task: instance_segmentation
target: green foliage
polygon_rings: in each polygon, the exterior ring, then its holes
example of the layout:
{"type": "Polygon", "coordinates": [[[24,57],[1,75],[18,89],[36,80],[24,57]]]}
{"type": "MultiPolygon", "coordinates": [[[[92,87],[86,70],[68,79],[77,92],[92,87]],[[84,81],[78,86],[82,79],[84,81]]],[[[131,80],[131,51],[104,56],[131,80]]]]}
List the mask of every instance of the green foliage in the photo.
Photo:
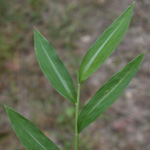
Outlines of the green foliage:
{"type": "Polygon", "coordinates": [[[70,100],[75,103],[76,101],[76,94],[74,85],[72,80],[67,70],[64,65],[61,61],[57,55],[55,51],[51,46],[47,40],[40,34],[40,32],[35,29],[35,35],[34,33],[35,46],[36,54],[40,65],[43,72],[48,79],[56,90],[66,98],[69,100],[70,100]]]}
{"type": "Polygon", "coordinates": [[[130,5],[125,11],[109,28],[103,33],[89,50],[83,59],[79,69],[79,79],[80,83],[90,76],[90,75],[98,69],[110,55],[115,49],[118,45],[122,39],[128,27],[130,21],[134,3],[130,5]]]}
{"type": "Polygon", "coordinates": [[[114,103],[119,96],[129,83],[130,81],[136,73],[141,63],[144,56],[144,53],[143,53],[136,58],[125,66],[122,70],[117,73],[106,82],[96,93],[86,105],[85,105],[80,114],[78,122],[78,131],[79,133],[87,126],[98,118],[110,105],[114,103]]]}
{"type": "Polygon", "coordinates": [[[19,114],[15,112],[15,111],[10,108],[6,106],[5,107],[7,112],[14,129],[18,137],[26,148],[29,150],[59,150],[59,148],[50,140],[35,126],[26,119],[19,114]]]}
{"type": "MultiPolygon", "coordinates": [[[[72,116],[75,112],[75,150],[78,150],[78,144],[79,134],[83,129],[89,125],[94,121],[108,108],[113,104],[127,86],[136,73],[142,62],[144,56],[144,52],[138,56],[129,63],[120,71],[111,77],[96,93],[82,109],[80,115],[79,114],[80,90],[80,86],[82,82],[86,79],[101,66],[104,62],[116,48],[122,39],[127,29],[130,22],[131,17],[134,3],[129,6],[119,18],[109,27],[89,50],[83,59],[78,72],[78,89],[76,95],[75,87],[70,75],[66,68],[62,62],[59,58],[56,52],[49,43],[36,28],[34,34],[35,47],[37,58],[41,68],[43,72],[50,82],[55,89],[62,95],[67,99],[74,103],[75,103],[75,110],[71,107],[65,110],[65,112],[68,118],[72,116]]],[[[33,150],[37,149],[42,150],[56,150],[59,148],[51,141],[38,129],[26,119],[11,109],[6,107],[7,112],[13,127],[16,133],[21,141],[28,150],[33,150]]],[[[70,142],[67,143],[65,147],[70,147],[70,142]]],[[[58,119],[61,123],[64,118],[63,117],[58,119]]]]}

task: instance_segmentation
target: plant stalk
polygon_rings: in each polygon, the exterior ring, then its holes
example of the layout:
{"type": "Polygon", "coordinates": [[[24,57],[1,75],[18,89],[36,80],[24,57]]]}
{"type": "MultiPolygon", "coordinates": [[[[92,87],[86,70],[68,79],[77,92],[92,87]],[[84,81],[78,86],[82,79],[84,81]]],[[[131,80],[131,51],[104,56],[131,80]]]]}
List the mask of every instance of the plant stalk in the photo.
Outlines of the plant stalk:
{"type": "Polygon", "coordinates": [[[75,150],[78,150],[78,140],[79,136],[78,131],[78,122],[79,110],[80,96],[80,84],[78,81],[78,85],[77,96],[77,100],[75,104],[76,109],[75,112],[75,150]]]}

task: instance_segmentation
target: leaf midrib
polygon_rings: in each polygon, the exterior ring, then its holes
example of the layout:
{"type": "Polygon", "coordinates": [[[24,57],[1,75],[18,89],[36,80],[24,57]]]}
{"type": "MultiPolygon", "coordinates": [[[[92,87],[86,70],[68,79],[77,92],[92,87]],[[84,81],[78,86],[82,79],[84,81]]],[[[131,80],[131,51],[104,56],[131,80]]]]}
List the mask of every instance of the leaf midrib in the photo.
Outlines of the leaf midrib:
{"type": "Polygon", "coordinates": [[[33,137],[31,133],[26,130],[26,131],[38,144],[45,150],[47,150],[47,148],[45,148],[34,136],[33,137]]]}
{"type": "Polygon", "coordinates": [[[123,23],[126,18],[125,17],[114,31],[109,37],[102,45],[101,47],[100,45],[100,48],[98,50],[93,56],[90,60],[86,65],[84,68],[84,72],[83,75],[86,71],[87,73],[88,68],[91,68],[89,67],[93,64],[92,63],[97,56],[99,52],[103,49],[106,44],[111,38],[113,35],[114,33],[115,35],[115,33],[118,29],[123,23]]]}
{"type": "MultiPolygon", "coordinates": [[[[36,143],[40,145],[44,150],[48,150],[47,149],[41,142],[40,144],[40,140],[39,142],[34,136],[33,137],[29,131],[28,133],[28,130],[23,126],[25,125],[19,122],[17,123],[21,125],[21,127],[25,130],[23,131],[27,131],[26,132],[29,136],[33,138],[34,141],[36,141],[36,143]]],[[[16,117],[11,116],[16,120],[18,120],[14,118],[16,117]]],[[[46,136],[46,138],[47,138],[47,137],[46,136]]]]}
{"type": "Polygon", "coordinates": [[[98,104],[99,106],[104,100],[107,96],[110,96],[108,95],[116,89],[116,87],[117,87],[121,84],[119,83],[123,83],[121,82],[126,78],[129,73],[129,72],[123,77],[125,78],[121,78],[118,82],[118,84],[114,86],[115,87],[111,89],[108,93],[108,94],[105,95],[101,100],[102,101],[99,101],[97,105],[94,105],[94,107],[92,107],[91,111],[88,112],[90,113],[87,113],[86,117],[83,119],[79,125],[81,126],[84,121],[87,120],[88,116],[90,116],[95,108],[96,108],[98,104]]]}
{"type": "MultiPolygon", "coordinates": [[[[51,60],[44,46],[43,47],[43,42],[42,44],[41,40],[39,40],[41,44],[41,45],[43,48],[45,53],[48,58],[48,59],[51,64],[59,79],[66,91],[68,91],[69,95],[72,99],[74,99],[72,95],[70,95],[71,91],[68,87],[64,79],[60,76],[58,71],[54,64],[51,60]]],[[[47,44],[47,41],[44,37],[44,39],[47,44]]]]}

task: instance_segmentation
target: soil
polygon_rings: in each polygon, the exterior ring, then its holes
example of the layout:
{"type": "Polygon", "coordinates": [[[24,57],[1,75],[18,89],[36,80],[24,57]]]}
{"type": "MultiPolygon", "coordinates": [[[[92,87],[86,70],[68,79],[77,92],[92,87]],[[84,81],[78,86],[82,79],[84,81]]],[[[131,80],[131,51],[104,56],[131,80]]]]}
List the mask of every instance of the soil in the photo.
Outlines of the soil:
{"type": "MultiPolygon", "coordinates": [[[[58,54],[68,69],[75,82],[76,80],[76,71],[83,57],[88,49],[103,32],[132,2],[131,0],[92,0],[80,1],[66,0],[58,1],[38,0],[35,4],[33,0],[25,1],[13,0],[15,1],[10,3],[0,0],[0,13],[4,15],[0,15],[0,52],[0,142],[0,150],[25,150],[15,134],[12,128],[3,105],[8,105],[37,125],[47,136],[63,150],[73,150],[74,130],[74,107],[70,102],[66,100],[55,91],[41,71],[36,58],[34,50],[33,35],[33,28],[36,26],[55,48],[58,54]]],[[[146,53],[142,64],[138,72],[127,88],[116,102],[98,119],[83,131],[80,137],[80,149],[91,150],[142,150],[150,150],[150,60],[150,0],[136,0],[131,22],[128,30],[122,41],[113,54],[107,60],[100,69],[96,72],[82,85],[81,102],[81,108],[109,78],[131,60],[139,54],[145,51],[146,53]]]]}

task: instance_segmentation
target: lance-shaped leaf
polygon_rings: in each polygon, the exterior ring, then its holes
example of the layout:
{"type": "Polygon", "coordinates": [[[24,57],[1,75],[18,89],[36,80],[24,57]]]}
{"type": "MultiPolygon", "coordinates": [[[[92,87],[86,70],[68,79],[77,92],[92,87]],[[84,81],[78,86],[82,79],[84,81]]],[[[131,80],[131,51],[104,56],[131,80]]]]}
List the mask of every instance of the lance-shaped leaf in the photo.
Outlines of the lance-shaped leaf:
{"type": "Polygon", "coordinates": [[[6,106],[5,107],[7,112],[12,125],[14,130],[16,133],[18,137],[23,144],[27,150],[59,150],[59,148],[47,137],[34,125],[22,116],[10,108],[6,106]]]}
{"type": "Polygon", "coordinates": [[[111,77],[96,93],[91,99],[84,107],[79,116],[78,125],[78,132],[80,132],[87,126],[97,119],[109,106],[113,104],[123,91],[127,86],[136,73],[142,61],[144,54],[143,52],[142,54],[137,57],[132,61],[126,65],[123,69],[111,77]]]}
{"type": "Polygon", "coordinates": [[[56,52],[51,46],[49,43],[42,35],[39,31],[35,29],[34,36],[35,44],[35,48],[38,61],[43,72],[48,79],[51,83],[54,88],[62,95],[69,100],[70,100],[75,103],[76,99],[76,94],[74,85],[70,75],[69,74],[66,68],[62,62],[59,58],[56,52]]]}
{"type": "Polygon", "coordinates": [[[93,73],[99,68],[110,55],[115,49],[119,44],[123,37],[127,29],[131,19],[131,15],[133,10],[134,3],[130,5],[124,12],[116,21],[112,23],[112,25],[108,27],[105,31],[92,46],[88,51],[84,57],[80,66],[79,71],[79,79],[80,83],[90,76],[93,73]]]}

